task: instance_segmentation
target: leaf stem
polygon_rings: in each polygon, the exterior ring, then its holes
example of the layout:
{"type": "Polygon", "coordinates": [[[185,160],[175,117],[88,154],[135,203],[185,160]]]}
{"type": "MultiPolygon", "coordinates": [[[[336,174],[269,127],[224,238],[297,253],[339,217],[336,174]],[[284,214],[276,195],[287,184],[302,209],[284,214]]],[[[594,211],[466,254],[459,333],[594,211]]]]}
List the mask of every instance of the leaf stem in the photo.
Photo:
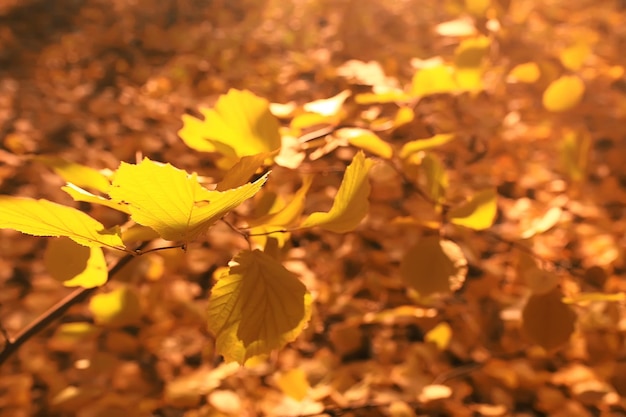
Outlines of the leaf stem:
{"type": "MultiPolygon", "coordinates": [[[[6,341],[4,347],[0,352],[0,366],[6,362],[10,357],[14,353],[26,342],[32,337],[47,327],[54,321],[59,318],[69,309],[73,306],[85,300],[95,293],[100,287],[92,288],[78,288],[44,312],[37,318],[20,331],[15,337],[9,337],[5,333],[6,341]]],[[[128,254],[119,260],[115,265],[110,268],[108,273],[109,279],[115,275],[137,255],[128,254]]],[[[140,251],[150,242],[144,242],[136,249],[140,251]]]]}

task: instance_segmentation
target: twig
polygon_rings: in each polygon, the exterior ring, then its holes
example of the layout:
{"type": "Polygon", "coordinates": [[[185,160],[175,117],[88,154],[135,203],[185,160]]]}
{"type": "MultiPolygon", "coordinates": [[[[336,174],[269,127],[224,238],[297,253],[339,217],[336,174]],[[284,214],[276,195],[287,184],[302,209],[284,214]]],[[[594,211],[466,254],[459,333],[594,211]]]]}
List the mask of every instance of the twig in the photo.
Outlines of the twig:
{"type": "MultiPolygon", "coordinates": [[[[100,288],[98,286],[93,288],[81,288],[77,289],[43,313],[36,319],[19,332],[16,336],[12,338],[5,334],[6,342],[4,347],[0,354],[0,366],[8,360],[10,356],[14,353],[26,342],[33,336],[44,329],[54,321],[62,316],[68,309],[84,300],[88,298],[100,288]]],[[[114,266],[110,268],[108,273],[109,279],[115,275],[136,256],[128,254],[119,260],[114,266]]],[[[136,250],[140,250],[146,246],[149,242],[145,242],[136,250]]]]}

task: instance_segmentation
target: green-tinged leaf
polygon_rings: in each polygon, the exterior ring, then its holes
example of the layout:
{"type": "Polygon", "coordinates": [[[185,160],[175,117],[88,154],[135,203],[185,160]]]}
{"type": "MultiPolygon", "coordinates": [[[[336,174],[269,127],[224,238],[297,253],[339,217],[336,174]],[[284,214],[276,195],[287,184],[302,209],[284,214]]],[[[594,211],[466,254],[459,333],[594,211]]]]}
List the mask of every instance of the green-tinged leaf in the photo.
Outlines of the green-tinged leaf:
{"type": "Polygon", "coordinates": [[[69,161],[58,157],[48,156],[36,156],[35,160],[44,164],[51,168],[68,183],[72,183],[78,186],[92,189],[103,193],[107,191],[110,185],[109,178],[99,171],[93,168],[69,161]]]}
{"type": "Polygon", "coordinates": [[[60,188],[67,193],[74,201],[102,205],[125,213],[130,215],[130,210],[125,204],[105,198],[101,196],[95,195],[69,182],[66,186],[60,188]]]}
{"type": "Polygon", "coordinates": [[[471,200],[457,207],[452,208],[448,213],[448,217],[451,223],[476,230],[483,230],[492,226],[497,213],[497,195],[494,189],[489,189],[476,193],[471,200]]]}
{"type": "Polygon", "coordinates": [[[483,76],[483,61],[489,50],[490,44],[490,39],[484,36],[479,36],[474,38],[470,38],[463,41],[455,51],[455,57],[454,61],[455,69],[455,80],[460,89],[475,92],[483,89],[482,74],[483,76]]]}
{"type": "Polygon", "coordinates": [[[359,128],[344,128],[336,130],[335,134],[336,137],[346,139],[351,145],[386,159],[392,158],[393,150],[390,144],[383,140],[377,135],[370,130],[359,128]]]}
{"type": "Polygon", "coordinates": [[[206,231],[211,225],[240,204],[258,192],[267,179],[267,174],[255,182],[233,189],[222,192],[208,190],[200,185],[195,174],[189,174],[168,164],[160,164],[146,158],[138,165],[122,163],[115,175],[110,193],[113,200],[127,204],[132,218],[136,223],[153,228],[163,239],[188,242],[206,231]]]}
{"type": "Polygon", "coordinates": [[[553,112],[561,112],[569,110],[579,104],[585,91],[585,85],[581,79],[574,75],[567,75],[559,78],[551,83],[544,92],[542,100],[544,108],[553,112]]]}
{"type": "Polygon", "coordinates": [[[239,187],[247,183],[257,170],[262,167],[266,160],[279,153],[277,152],[264,152],[259,154],[246,156],[242,158],[231,168],[228,171],[222,180],[217,184],[216,191],[224,191],[239,187]]]}
{"type": "Polygon", "coordinates": [[[124,250],[125,247],[117,230],[113,231],[105,230],[102,224],[82,211],[46,200],[36,200],[28,198],[8,196],[0,196],[0,228],[10,228],[29,235],[56,237],[65,236],[82,245],[93,247],[99,247],[104,246],[124,250]]]}
{"type": "Polygon", "coordinates": [[[142,314],[139,299],[135,291],[129,287],[124,286],[107,293],[98,294],[91,298],[89,305],[89,309],[93,315],[96,324],[117,328],[126,326],[139,324],[142,314]]]}
{"type": "Polygon", "coordinates": [[[563,295],[559,289],[555,289],[545,294],[533,294],[528,300],[522,312],[522,328],[530,339],[547,350],[552,350],[566,343],[575,329],[576,315],[572,308],[563,302],[563,295]]]}
{"type": "Polygon", "coordinates": [[[98,247],[87,247],[79,244],[66,237],[62,237],[49,240],[44,256],[44,264],[47,270],[53,278],[63,282],[66,287],[77,287],[90,288],[102,286],[108,280],[108,272],[106,263],[102,249],[98,247]]]}
{"type": "Polygon", "coordinates": [[[460,288],[465,279],[467,272],[467,261],[458,245],[448,240],[442,240],[436,236],[430,236],[422,239],[405,253],[400,266],[400,273],[407,283],[418,292],[421,297],[426,297],[435,293],[448,293],[460,288]]]}
{"type": "Polygon", "coordinates": [[[591,137],[587,131],[573,130],[565,132],[561,145],[561,157],[565,170],[570,178],[574,181],[580,181],[584,180],[586,176],[588,159],[591,146],[591,137]]]}
{"type": "Polygon", "coordinates": [[[418,152],[427,150],[441,146],[453,140],[456,136],[453,134],[438,134],[429,138],[421,139],[416,140],[408,142],[404,144],[399,154],[400,158],[405,159],[418,152]]]}
{"type": "Polygon", "coordinates": [[[216,337],[216,349],[228,361],[236,361],[243,364],[250,358],[260,355],[269,354],[272,350],[281,348],[296,338],[303,330],[311,316],[311,297],[305,286],[300,282],[296,276],[283,267],[281,263],[261,251],[244,251],[234,259],[237,265],[231,266],[228,273],[220,276],[212,290],[209,301],[208,320],[209,329],[216,337]]]}
{"type": "Polygon", "coordinates": [[[179,135],[188,146],[199,151],[218,152],[226,156],[234,158],[274,151],[281,147],[281,140],[278,120],[272,115],[268,101],[246,90],[239,90],[231,89],[227,94],[220,97],[213,109],[202,109],[201,112],[205,118],[204,122],[187,115],[183,117],[184,127],[179,131],[179,135]]]}
{"type": "Polygon", "coordinates": [[[452,68],[443,64],[418,69],[412,80],[412,94],[419,97],[437,94],[453,93],[459,90],[458,86],[454,79],[454,73],[452,68]]]}
{"type": "Polygon", "coordinates": [[[329,212],[315,212],[308,216],[306,220],[301,224],[301,228],[313,227],[318,226],[324,229],[337,233],[344,233],[352,230],[357,227],[360,222],[368,212],[369,204],[368,198],[370,191],[370,185],[368,181],[368,173],[373,163],[372,159],[365,158],[363,152],[358,152],[351,163],[347,168],[333,204],[329,212]]]}
{"type": "Polygon", "coordinates": [[[422,161],[422,165],[425,174],[427,186],[427,191],[430,197],[437,203],[443,202],[448,185],[448,177],[444,166],[438,157],[433,154],[427,154],[422,161]]]}

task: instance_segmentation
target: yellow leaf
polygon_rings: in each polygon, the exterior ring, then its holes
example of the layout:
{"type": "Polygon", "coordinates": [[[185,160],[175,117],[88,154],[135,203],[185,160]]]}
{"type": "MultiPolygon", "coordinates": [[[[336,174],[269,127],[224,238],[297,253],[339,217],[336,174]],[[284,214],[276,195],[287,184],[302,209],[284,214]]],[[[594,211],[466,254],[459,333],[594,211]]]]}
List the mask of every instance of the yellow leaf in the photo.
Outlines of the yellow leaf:
{"type": "Polygon", "coordinates": [[[85,202],[105,206],[125,213],[130,215],[130,212],[127,206],[118,202],[93,194],[71,183],[67,183],[67,185],[60,188],[72,197],[73,200],[79,202],[85,202]]]}
{"type": "Polygon", "coordinates": [[[488,189],[478,193],[468,202],[452,209],[448,213],[448,218],[454,224],[470,228],[476,230],[483,230],[491,227],[495,219],[497,211],[497,195],[494,189],[488,189]]]}
{"type": "Polygon", "coordinates": [[[426,297],[435,293],[448,293],[459,288],[464,281],[467,271],[467,261],[458,245],[448,240],[441,240],[436,236],[430,236],[422,239],[406,252],[400,266],[400,273],[409,285],[418,292],[421,297],[426,297]]]}
{"type": "Polygon", "coordinates": [[[338,138],[346,138],[351,145],[369,152],[380,157],[388,159],[392,158],[393,150],[391,146],[370,130],[359,128],[343,128],[336,131],[335,134],[338,138]]]}
{"type": "Polygon", "coordinates": [[[532,83],[537,81],[541,75],[540,69],[537,63],[533,62],[529,62],[521,64],[514,67],[508,74],[507,81],[511,82],[532,83]]]}
{"type": "Polygon", "coordinates": [[[357,227],[360,222],[365,216],[369,208],[369,203],[368,199],[370,191],[370,185],[368,181],[368,172],[374,162],[370,159],[366,159],[362,151],[356,154],[351,163],[347,168],[333,204],[329,212],[317,212],[310,214],[300,227],[305,228],[318,226],[324,229],[337,233],[344,233],[352,230],[357,227]]]}
{"type": "Polygon", "coordinates": [[[566,171],[569,177],[574,181],[582,181],[586,178],[587,163],[591,145],[591,138],[588,132],[577,130],[570,130],[564,133],[561,145],[561,158],[566,171]]]}
{"type": "Polygon", "coordinates": [[[138,242],[150,241],[156,239],[160,237],[158,233],[153,229],[149,227],[137,224],[133,224],[132,226],[122,232],[122,239],[125,243],[138,242]]]}
{"type": "Polygon", "coordinates": [[[110,327],[121,327],[138,324],[141,319],[141,308],[137,294],[127,286],[123,286],[110,292],[96,295],[89,301],[89,309],[93,315],[96,324],[104,325],[110,327]]]}
{"type": "Polygon", "coordinates": [[[415,74],[412,80],[412,94],[419,97],[437,94],[453,93],[459,90],[458,86],[455,81],[453,71],[449,66],[442,64],[438,64],[438,65],[421,68],[415,74]]]}
{"type": "Polygon", "coordinates": [[[208,190],[200,185],[195,174],[189,174],[168,164],[160,164],[145,158],[139,165],[122,163],[115,175],[110,193],[111,198],[128,205],[132,218],[136,223],[153,228],[163,239],[188,242],[205,232],[211,225],[237,206],[257,193],[267,178],[267,174],[255,182],[233,189],[222,192],[208,190]]]}
{"type": "Polygon", "coordinates": [[[105,230],[102,224],[85,213],[73,208],[65,206],[44,199],[36,200],[28,198],[8,196],[0,196],[0,228],[7,228],[16,230],[29,235],[56,237],[65,236],[84,246],[95,247],[105,246],[125,251],[125,247],[117,230],[111,231],[105,230]]]}
{"type": "Polygon", "coordinates": [[[106,193],[110,185],[109,178],[97,170],[87,166],[65,160],[61,158],[49,156],[38,156],[34,160],[41,162],[51,168],[61,177],[67,182],[72,183],[80,187],[84,187],[106,193]]]}
{"type": "Polygon", "coordinates": [[[47,270],[53,278],[63,282],[66,287],[77,287],[90,288],[102,286],[108,280],[108,272],[106,263],[102,249],[98,247],[88,247],[80,245],[70,239],[64,237],[49,240],[44,255],[44,264],[47,270]]]}
{"type": "Polygon", "coordinates": [[[216,349],[228,361],[236,361],[242,364],[252,357],[268,354],[273,350],[281,348],[296,338],[303,330],[310,318],[312,299],[306,288],[295,275],[284,268],[282,264],[263,252],[257,250],[241,252],[234,260],[236,265],[230,267],[228,274],[221,275],[212,290],[209,301],[208,320],[209,329],[216,337],[216,349]]]}
{"type": "Polygon", "coordinates": [[[454,62],[455,68],[455,78],[457,84],[461,89],[473,92],[483,89],[482,77],[483,73],[483,61],[489,50],[490,44],[490,39],[484,36],[477,37],[464,40],[456,49],[454,62]]]}
{"type": "Polygon", "coordinates": [[[316,113],[301,113],[293,118],[290,123],[291,128],[297,131],[301,131],[315,126],[324,125],[332,125],[338,123],[338,118],[334,115],[329,116],[323,115],[316,113]]]}
{"type": "Polygon", "coordinates": [[[467,12],[474,16],[479,17],[484,17],[486,12],[491,5],[491,0],[465,0],[465,8],[467,12]]]}
{"type": "Polygon", "coordinates": [[[448,177],[443,164],[438,157],[433,154],[427,154],[422,161],[422,166],[425,173],[427,185],[427,191],[430,197],[438,204],[443,202],[448,185],[448,177]]]}
{"type": "Polygon", "coordinates": [[[563,295],[557,288],[545,294],[534,294],[528,300],[523,310],[522,315],[523,322],[522,325],[524,331],[531,340],[547,350],[552,350],[567,342],[574,331],[576,319],[576,315],[570,306],[564,303],[562,299],[563,295]]]}
{"type": "Polygon", "coordinates": [[[582,98],[585,91],[585,85],[581,79],[574,75],[567,75],[559,78],[551,83],[546,89],[543,94],[542,103],[547,110],[555,112],[561,112],[569,110],[578,105],[582,98]]]}
{"type": "Polygon", "coordinates": [[[179,135],[188,146],[199,151],[219,152],[228,157],[240,157],[278,150],[281,145],[278,120],[272,115],[268,101],[246,90],[239,90],[231,89],[227,94],[219,97],[214,109],[201,109],[206,120],[200,121],[190,116],[183,116],[184,127],[179,131],[179,135]]]}
{"type": "Polygon", "coordinates": [[[280,374],[277,378],[276,382],[281,391],[286,395],[298,401],[302,401],[307,396],[310,386],[305,372],[301,368],[296,368],[280,374]]]}
{"type": "Polygon", "coordinates": [[[593,302],[621,302],[626,301],[626,293],[621,292],[619,293],[610,293],[594,292],[592,293],[584,293],[578,294],[572,297],[563,297],[563,303],[568,304],[587,305],[593,302]]]}
{"type": "Polygon", "coordinates": [[[415,117],[415,114],[413,109],[409,107],[400,107],[397,112],[394,119],[394,127],[398,127],[409,123],[413,121],[415,117]]]}
{"type": "Polygon", "coordinates": [[[450,342],[452,335],[452,330],[449,324],[445,322],[442,322],[435,326],[434,328],[427,332],[424,338],[425,341],[434,343],[440,350],[445,350],[448,346],[450,342]]]}
{"type": "Polygon", "coordinates": [[[223,179],[217,184],[216,189],[218,191],[223,191],[235,188],[243,185],[247,183],[253,174],[264,164],[267,159],[277,154],[277,152],[266,152],[255,155],[244,156],[231,168],[227,172],[223,179]]]}
{"type": "Polygon", "coordinates": [[[591,48],[589,44],[585,42],[580,42],[570,46],[561,52],[559,56],[560,60],[564,67],[574,71],[581,69],[585,61],[591,53],[591,48]]]}
{"type": "Polygon", "coordinates": [[[399,154],[400,158],[405,159],[418,152],[438,147],[451,141],[457,137],[453,134],[438,134],[429,138],[421,139],[416,140],[408,142],[404,144],[399,154]]]}

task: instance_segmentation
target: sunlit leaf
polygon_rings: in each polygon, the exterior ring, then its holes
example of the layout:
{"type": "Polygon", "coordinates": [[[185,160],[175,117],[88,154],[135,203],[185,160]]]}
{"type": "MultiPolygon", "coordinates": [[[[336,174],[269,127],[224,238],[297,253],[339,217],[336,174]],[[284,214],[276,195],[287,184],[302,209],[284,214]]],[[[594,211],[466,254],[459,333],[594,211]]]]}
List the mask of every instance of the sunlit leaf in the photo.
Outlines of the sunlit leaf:
{"type": "Polygon", "coordinates": [[[68,161],[62,158],[51,156],[38,156],[34,160],[41,162],[51,168],[62,178],[68,183],[72,183],[80,187],[88,188],[105,193],[110,185],[109,178],[99,171],[93,168],[76,163],[68,161]]]}
{"type": "Polygon", "coordinates": [[[581,79],[574,75],[565,75],[552,82],[546,89],[543,94],[542,102],[544,107],[548,110],[554,112],[559,112],[566,111],[578,105],[582,98],[585,91],[585,85],[581,79]]]}
{"type": "Polygon", "coordinates": [[[442,36],[450,36],[457,37],[470,36],[476,34],[477,31],[475,26],[474,21],[471,17],[468,16],[457,19],[441,23],[435,26],[435,32],[442,36]]]}
{"type": "Polygon", "coordinates": [[[195,174],[189,174],[168,164],[160,164],[145,158],[139,165],[123,163],[116,172],[110,194],[113,199],[128,205],[132,218],[136,223],[153,228],[166,240],[188,242],[205,232],[211,225],[240,204],[258,192],[267,179],[267,174],[256,181],[237,188],[221,192],[208,190],[200,185],[195,174]]]}
{"type": "Polygon", "coordinates": [[[561,218],[563,211],[560,207],[556,206],[552,206],[546,211],[542,217],[533,220],[530,226],[526,229],[522,231],[521,236],[522,239],[526,239],[530,238],[535,235],[543,233],[549,230],[556,225],[561,218]]]}
{"type": "Polygon", "coordinates": [[[282,247],[291,234],[281,232],[297,223],[304,209],[306,195],[312,183],[313,176],[308,176],[303,179],[302,187],[290,198],[288,203],[277,211],[273,211],[259,218],[255,219],[249,221],[250,228],[250,233],[253,240],[261,246],[265,246],[268,235],[276,239],[280,247],[282,247]]]}
{"type": "Polygon", "coordinates": [[[445,350],[448,346],[450,342],[452,335],[452,330],[449,324],[445,322],[441,322],[432,329],[425,334],[424,339],[427,342],[431,342],[435,344],[440,350],[445,350]]]}
{"type": "Polygon", "coordinates": [[[29,235],[56,237],[65,236],[82,245],[93,247],[99,247],[104,246],[124,250],[125,247],[117,230],[111,231],[105,230],[102,224],[82,211],[45,200],[36,200],[28,198],[8,196],[0,196],[0,228],[7,228],[16,230],[29,235]]]}
{"type": "Polygon", "coordinates": [[[67,287],[76,287],[91,288],[103,285],[108,280],[108,272],[106,263],[102,249],[98,247],[89,247],[81,245],[66,237],[49,239],[44,256],[44,265],[52,277],[62,282],[67,287]]]}
{"type": "Polygon", "coordinates": [[[278,121],[270,111],[270,106],[268,101],[246,90],[238,90],[232,89],[225,95],[220,96],[214,108],[200,110],[206,119],[202,122],[190,116],[183,116],[184,127],[179,131],[179,135],[188,146],[199,151],[219,152],[226,156],[235,158],[267,152],[271,152],[280,148],[281,140],[278,121]]]}
{"type": "Polygon", "coordinates": [[[299,368],[295,368],[277,375],[276,384],[284,394],[298,401],[302,400],[307,396],[310,386],[305,371],[299,368]]]}
{"type": "Polygon", "coordinates": [[[455,79],[457,84],[461,89],[474,92],[483,89],[482,77],[483,73],[483,62],[489,50],[490,44],[490,39],[484,36],[470,38],[465,40],[459,45],[455,51],[454,66],[455,64],[455,79]]]}
{"type": "Polygon", "coordinates": [[[444,165],[436,155],[428,153],[423,159],[422,164],[426,178],[427,188],[428,195],[437,203],[441,203],[445,199],[445,195],[448,185],[448,177],[444,165]]]}
{"type": "Polygon", "coordinates": [[[236,361],[243,364],[247,359],[260,355],[269,354],[272,350],[281,348],[293,340],[302,332],[311,315],[311,297],[306,288],[296,276],[283,267],[281,263],[261,251],[244,251],[234,259],[235,265],[230,267],[228,274],[221,275],[212,290],[209,301],[208,320],[209,329],[216,337],[216,349],[228,361],[236,361]]]}
{"type": "Polygon", "coordinates": [[[435,293],[448,293],[459,288],[464,281],[467,273],[467,261],[458,245],[448,240],[442,240],[436,236],[429,236],[421,239],[405,253],[400,266],[400,272],[405,281],[424,298],[435,293]]]}
{"type": "Polygon", "coordinates": [[[397,112],[394,119],[394,127],[398,127],[407,124],[411,122],[415,119],[415,113],[413,109],[409,107],[400,107],[397,112]]]}
{"type": "Polygon", "coordinates": [[[74,201],[81,202],[85,202],[104,206],[129,214],[131,213],[126,205],[119,202],[108,199],[101,196],[95,195],[69,182],[66,186],[61,187],[61,189],[71,196],[74,201]]]}
{"type": "Polygon", "coordinates": [[[332,116],[336,115],[340,112],[345,101],[351,94],[351,90],[345,90],[333,97],[326,99],[317,100],[312,102],[306,103],[303,107],[306,112],[319,114],[323,116],[332,116]]]}
{"type": "Polygon", "coordinates": [[[405,92],[399,89],[385,89],[384,91],[380,91],[371,93],[363,93],[355,95],[355,102],[362,105],[382,103],[403,103],[408,102],[413,100],[413,97],[405,92]]]}
{"type": "Polygon", "coordinates": [[[538,64],[534,62],[529,62],[521,64],[514,67],[508,74],[507,81],[511,82],[532,83],[537,81],[541,75],[540,69],[538,64]]]}
{"type": "Polygon", "coordinates": [[[335,136],[347,139],[351,145],[369,152],[373,154],[387,159],[391,158],[393,151],[391,145],[369,130],[360,128],[342,128],[335,131],[335,136]]]}
{"type": "Polygon", "coordinates": [[[580,42],[570,46],[562,51],[559,56],[561,62],[563,66],[573,71],[579,70],[583,65],[585,61],[589,56],[591,52],[591,46],[586,42],[580,42]]]}
{"type": "Polygon", "coordinates": [[[497,196],[496,191],[492,189],[488,189],[475,194],[471,200],[457,207],[452,208],[448,213],[448,217],[451,223],[477,230],[483,230],[491,227],[495,219],[497,211],[497,196]]]}
{"type": "Polygon", "coordinates": [[[142,314],[139,299],[134,290],[126,286],[122,286],[107,293],[98,294],[91,298],[89,305],[89,309],[93,315],[96,323],[102,325],[115,328],[139,324],[142,314]]]}
{"type": "Polygon", "coordinates": [[[335,115],[323,115],[316,113],[311,113],[307,112],[299,114],[292,119],[290,123],[290,127],[296,131],[300,131],[318,126],[325,125],[334,125],[339,122],[339,118],[335,115]]]}
{"type": "Polygon", "coordinates": [[[418,152],[423,151],[437,147],[445,144],[453,140],[456,136],[453,134],[438,134],[429,138],[421,139],[416,140],[408,142],[404,144],[399,154],[400,158],[405,159],[418,152]]]}
{"type": "Polygon", "coordinates": [[[239,187],[247,183],[250,179],[261,166],[263,166],[266,160],[278,152],[267,152],[255,155],[244,156],[231,168],[227,172],[223,179],[217,184],[216,189],[218,191],[223,191],[239,187]]]}
{"type": "Polygon", "coordinates": [[[454,73],[451,67],[443,64],[426,67],[417,70],[412,81],[412,94],[419,97],[437,94],[452,93],[459,90],[458,86],[454,79],[454,73]]]}
{"type": "Polygon", "coordinates": [[[483,17],[488,9],[491,5],[491,0],[465,0],[465,8],[467,12],[474,16],[479,17],[483,17]]]}
{"type": "Polygon", "coordinates": [[[576,315],[570,306],[563,302],[563,296],[560,290],[555,289],[545,294],[534,294],[528,300],[523,310],[522,315],[523,322],[522,325],[523,329],[530,339],[547,350],[552,350],[562,345],[567,342],[574,331],[576,319],[576,315]]]}
{"type": "Polygon", "coordinates": [[[369,207],[369,203],[368,199],[370,191],[370,185],[368,181],[368,173],[373,163],[372,159],[367,159],[362,152],[358,152],[351,163],[347,168],[333,204],[329,212],[315,212],[308,216],[306,220],[301,224],[301,228],[313,227],[317,226],[336,233],[344,233],[353,230],[366,215],[369,207]]]}
{"type": "Polygon", "coordinates": [[[150,241],[156,239],[160,237],[158,233],[153,229],[149,227],[137,224],[133,224],[132,226],[122,232],[122,239],[125,243],[138,242],[150,241]]]}
{"type": "Polygon", "coordinates": [[[569,130],[564,133],[561,145],[561,157],[565,170],[570,178],[574,181],[582,181],[586,178],[587,163],[591,146],[591,137],[588,132],[580,130],[569,130]]]}

